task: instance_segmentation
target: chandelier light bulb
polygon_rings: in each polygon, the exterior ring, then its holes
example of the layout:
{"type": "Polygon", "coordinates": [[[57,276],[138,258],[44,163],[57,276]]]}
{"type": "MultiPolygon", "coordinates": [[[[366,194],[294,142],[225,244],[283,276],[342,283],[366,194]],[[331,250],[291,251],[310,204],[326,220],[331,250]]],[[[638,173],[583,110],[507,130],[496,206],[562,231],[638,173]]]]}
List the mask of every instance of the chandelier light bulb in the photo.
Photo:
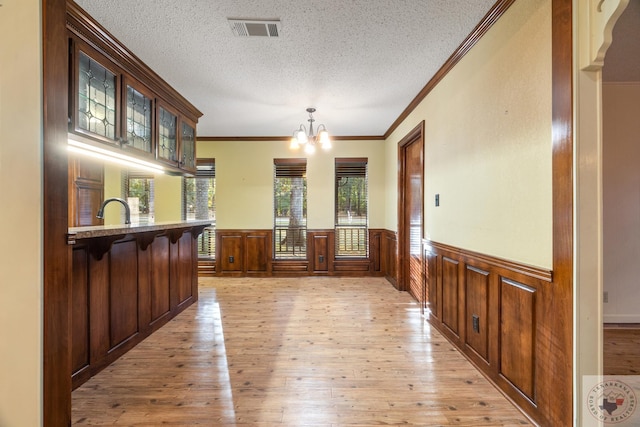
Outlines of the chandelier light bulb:
{"type": "Polygon", "coordinates": [[[291,139],[289,148],[292,150],[298,150],[302,144],[306,147],[304,149],[306,154],[313,154],[316,149],[316,144],[318,144],[325,150],[331,149],[331,143],[329,134],[324,124],[320,124],[317,128],[317,134],[314,134],[314,122],[313,113],[316,111],[315,108],[310,107],[306,109],[309,115],[308,121],[309,125],[308,134],[307,132],[307,128],[302,124],[294,131],[291,139]]]}
{"type": "Polygon", "coordinates": [[[318,137],[319,141],[321,145],[324,149],[329,149],[331,146],[330,138],[328,132],[329,131],[323,130],[319,132],[318,137]]]}
{"type": "Polygon", "coordinates": [[[307,144],[304,149],[305,153],[310,155],[315,153],[315,146],[312,144],[307,144]]]}
{"type": "Polygon", "coordinates": [[[301,127],[301,129],[297,131],[297,133],[296,137],[299,144],[306,144],[308,141],[308,137],[303,129],[301,127]]]}

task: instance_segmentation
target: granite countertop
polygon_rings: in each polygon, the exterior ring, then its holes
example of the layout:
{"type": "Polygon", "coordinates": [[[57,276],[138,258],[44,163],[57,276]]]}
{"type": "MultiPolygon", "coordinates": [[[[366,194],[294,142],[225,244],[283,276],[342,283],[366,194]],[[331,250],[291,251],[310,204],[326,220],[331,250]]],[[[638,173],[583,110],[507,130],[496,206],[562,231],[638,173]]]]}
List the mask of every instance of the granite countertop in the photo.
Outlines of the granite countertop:
{"type": "Polygon", "coordinates": [[[179,221],[157,222],[150,224],[126,224],[96,226],[72,227],[68,229],[67,237],[70,242],[79,239],[113,236],[174,229],[211,225],[214,222],[211,220],[192,220],[188,221],[179,221]]]}

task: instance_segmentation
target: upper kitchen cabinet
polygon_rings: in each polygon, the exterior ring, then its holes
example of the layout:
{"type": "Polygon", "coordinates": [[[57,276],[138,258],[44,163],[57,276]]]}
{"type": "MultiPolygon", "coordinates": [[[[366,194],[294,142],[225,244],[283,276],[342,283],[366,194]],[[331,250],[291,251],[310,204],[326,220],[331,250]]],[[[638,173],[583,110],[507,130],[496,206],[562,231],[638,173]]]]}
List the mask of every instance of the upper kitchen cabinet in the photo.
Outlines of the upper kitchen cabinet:
{"type": "Polygon", "coordinates": [[[195,124],[190,122],[183,118],[180,125],[181,133],[181,140],[180,167],[188,172],[195,174],[196,172],[196,135],[195,124]]]}
{"type": "Polygon", "coordinates": [[[161,165],[170,173],[188,175],[195,173],[195,158],[196,123],[203,114],[130,51],[72,0],[67,0],[67,26],[70,50],[70,59],[69,131],[74,140],[96,147],[106,148],[108,152],[127,155],[161,165]]]}
{"type": "Polygon", "coordinates": [[[72,95],[70,99],[70,117],[72,125],[71,130],[76,133],[87,136],[114,145],[119,145],[119,122],[117,108],[119,101],[119,84],[120,78],[117,69],[102,56],[81,42],[74,44],[73,54],[74,65],[71,71],[72,81],[72,95]]]}
{"type": "Polygon", "coordinates": [[[159,103],[157,111],[157,120],[158,124],[157,137],[157,158],[172,166],[178,166],[178,114],[167,105],[163,103],[159,103]]]}
{"type": "Polygon", "coordinates": [[[124,123],[122,147],[147,157],[155,158],[155,147],[153,138],[154,96],[152,92],[141,84],[137,82],[131,77],[125,75],[124,80],[124,93],[123,124],[124,123]]]}

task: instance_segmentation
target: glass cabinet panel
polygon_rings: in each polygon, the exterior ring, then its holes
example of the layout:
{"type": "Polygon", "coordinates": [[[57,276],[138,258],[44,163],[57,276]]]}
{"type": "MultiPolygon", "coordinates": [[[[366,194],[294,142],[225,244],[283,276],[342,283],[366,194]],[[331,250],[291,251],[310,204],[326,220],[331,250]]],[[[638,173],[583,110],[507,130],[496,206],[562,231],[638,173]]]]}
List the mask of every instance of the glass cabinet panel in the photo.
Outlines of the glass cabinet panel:
{"type": "Polygon", "coordinates": [[[183,121],[182,126],[181,144],[182,154],[181,166],[182,168],[195,171],[196,167],[195,148],[195,128],[184,122],[183,121]]]}
{"type": "Polygon", "coordinates": [[[147,153],[152,153],[152,99],[128,84],[126,87],[126,140],[128,146],[147,153]]]}
{"type": "Polygon", "coordinates": [[[173,162],[177,162],[177,116],[161,106],[158,109],[158,157],[173,162]]]}
{"type": "Polygon", "coordinates": [[[79,56],[77,124],[78,128],[112,140],[116,140],[116,75],[82,52],[79,52],[79,56]]]}

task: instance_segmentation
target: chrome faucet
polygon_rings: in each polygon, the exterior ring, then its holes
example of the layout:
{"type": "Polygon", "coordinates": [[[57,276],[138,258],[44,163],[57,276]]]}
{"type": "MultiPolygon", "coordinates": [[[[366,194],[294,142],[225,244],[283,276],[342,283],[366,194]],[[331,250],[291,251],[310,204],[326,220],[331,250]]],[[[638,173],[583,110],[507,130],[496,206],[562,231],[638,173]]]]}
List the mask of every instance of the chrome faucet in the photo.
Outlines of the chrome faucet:
{"type": "Polygon", "coordinates": [[[96,218],[103,219],[104,217],[104,209],[109,202],[115,201],[120,202],[124,206],[125,210],[125,224],[131,224],[130,217],[130,208],[128,204],[124,199],[120,198],[109,198],[104,201],[98,211],[96,218]]]}

